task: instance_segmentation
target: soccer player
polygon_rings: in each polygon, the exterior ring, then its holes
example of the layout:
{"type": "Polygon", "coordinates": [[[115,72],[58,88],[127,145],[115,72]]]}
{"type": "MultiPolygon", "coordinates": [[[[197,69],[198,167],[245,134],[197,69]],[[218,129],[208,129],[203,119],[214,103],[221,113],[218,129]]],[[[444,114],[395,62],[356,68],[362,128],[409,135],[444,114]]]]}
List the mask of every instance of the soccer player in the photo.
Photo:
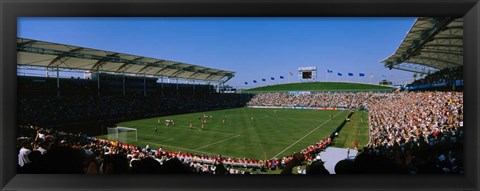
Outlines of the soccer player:
{"type": "Polygon", "coordinates": [[[225,116],[222,120],[222,124],[225,124],[226,120],[225,116]]]}
{"type": "Polygon", "coordinates": [[[189,123],[189,128],[192,129],[193,127],[192,123],[189,123]]]}
{"type": "Polygon", "coordinates": [[[253,115],[252,117],[251,115],[251,121],[255,120],[254,119],[253,115]]]}
{"type": "Polygon", "coordinates": [[[158,130],[156,126],[155,129],[154,128],[156,135],[158,132],[158,130]]]}

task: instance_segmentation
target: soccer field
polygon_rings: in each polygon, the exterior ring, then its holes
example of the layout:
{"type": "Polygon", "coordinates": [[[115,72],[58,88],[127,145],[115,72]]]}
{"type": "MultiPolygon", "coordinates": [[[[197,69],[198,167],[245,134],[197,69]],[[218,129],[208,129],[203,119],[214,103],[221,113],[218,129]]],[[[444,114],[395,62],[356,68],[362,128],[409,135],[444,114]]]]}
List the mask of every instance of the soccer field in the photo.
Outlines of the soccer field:
{"type": "Polygon", "coordinates": [[[137,128],[138,141],[128,141],[129,144],[143,146],[149,144],[151,148],[156,149],[160,147],[170,151],[178,151],[215,156],[220,155],[228,157],[261,159],[286,156],[299,151],[312,144],[316,143],[330,135],[346,117],[350,111],[333,110],[329,111],[312,110],[238,108],[222,110],[169,116],[123,122],[116,125],[123,127],[137,128]],[[203,115],[212,116],[212,119],[208,119],[204,130],[200,130],[200,119],[203,115]],[[175,126],[165,127],[165,119],[175,119],[175,126]],[[221,123],[223,118],[226,118],[225,124],[221,123]],[[188,127],[191,122],[194,128],[188,127]],[[156,123],[160,118],[160,124],[156,123]],[[159,129],[155,133],[155,127],[159,129]]]}

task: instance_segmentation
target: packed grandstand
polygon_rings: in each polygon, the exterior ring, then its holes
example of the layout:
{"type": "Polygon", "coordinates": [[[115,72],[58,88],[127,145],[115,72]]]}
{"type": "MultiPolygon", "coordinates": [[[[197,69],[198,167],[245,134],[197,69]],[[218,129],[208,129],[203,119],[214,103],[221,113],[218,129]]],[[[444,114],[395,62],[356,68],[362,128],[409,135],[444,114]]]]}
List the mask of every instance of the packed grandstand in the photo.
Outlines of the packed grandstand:
{"type": "MultiPolygon", "coordinates": [[[[142,95],[119,96],[111,95],[81,95],[58,97],[54,94],[40,93],[35,91],[35,87],[28,87],[19,93],[19,131],[18,135],[19,163],[19,173],[81,173],[94,174],[137,173],[189,173],[212,174],[237,174],[250,173],[233,168],[237,165],[258,168],[258,172],[274,169],[292,169],[303,162],[312,165],[321,165],[317,154],[331,143],[331,136],[294,154],[275,159],[265,160],[204,155],[148,148],[114,142],[89,136],[84,132],[58,125],[64,123],[68,126],[77,123],[82,127],[82,121],[94,122],[109,119],[113,121],[150,117],[146,113],[151,116],[168,115],[234,107],[242,107],[246,105],[265,106],[309,106],[335,108],[363,109],[368,111],[369,119],[370,141],[352,163],[348,172],[361,173],[389,172],[394,173],[463,173],[463,93],[459,91],[422,91],[381,93],[375,92],[323,92],[295,95],[284,92],[249,94],[221,94],[213,92],[195,93],[172,93],[166,96],[152,96],[147,99],[142,95]],[[53,121],[57,124],[48,124],[53,121]]],[[[309,167],[306,173],[329,173],[322,167],[309,167]]]]}
{"type": "MultiPolygon", "coordinates": [[[[343,110],[351,112],[341,126],[356,112],[368,112],[368,125],[369,141],[358,149],[358,155],[352,160],[341,161],[335,167],[337,174],[395,173],[402,174],[463,174],[464,129],[463,124],[463,66],[449,66],[428,74],[406,86],[406,88],[393,91],[312,91],[306,90],[302,93],[293,93],[285,91],[277,91],[261,93],[224,93],[217,91],[213,85],[207,84],[202,85],[170,83],[157,83],[155,78],[137,77],[104,73],[97,80],[85,79],[57,79],[49,77],[18,76],[18,110],[17,115],[18,131],[17,135],[18,163],[18,173],[63,173],[104,175],[111,174],[169,174],[173,173],[192,174],[263,174],[276,171],[282,174],[291,174],[295,167],[305,168],[305,174],[331,174],[326,169],[320,153],[334,143],[342,128],[338,128],[327,137],[318,137],[317,142],[311,142],[309,146],[292,153],[280,153],[271,158],[244,158],[165,149],[160,147],[134,145],[116,140],[107,140],[103,135],[103,127],[113,127],[119,122],[132,120],[233,108],[255,107],[278,108],[310,108],[322,110],[343,110]]],[[[218,71],[207,74],[197,74],[208,70],[198,70],[193,66],[189,66],[188,76],[204,75],[203,79],[218,75],[218,80],[224,77],[233,78],[233,73],[222,74],[218,71]]],[[[42,51],[34,47],[25,48],[20,46],[19,51],[42,51]]],[[[168,66],[175,74],[183,73],[181,68],[168,66]]],[[[406,69],[388,62],[385,66],[400,69],[406,69]]],[[[148,60],[142,58],[128,62],[141,65],[140,60],[148,60]]],[[[70,52],[69,56],[78,58],[82,56],[70,52]]],[[[118,58],[104,57],[115,63],[118,58]]],[[[147,64],[145,67],[166,67],[147,64]]],[[[159,68],[157,73],[164,71],[159,68]]]]}

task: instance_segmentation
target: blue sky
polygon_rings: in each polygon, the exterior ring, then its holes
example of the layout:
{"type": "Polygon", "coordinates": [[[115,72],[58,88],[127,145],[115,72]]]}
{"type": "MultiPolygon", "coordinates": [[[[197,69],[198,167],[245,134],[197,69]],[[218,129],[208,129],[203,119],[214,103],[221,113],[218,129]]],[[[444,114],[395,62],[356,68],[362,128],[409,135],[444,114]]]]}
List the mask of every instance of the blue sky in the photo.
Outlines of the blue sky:
{"type": "Polygon", "coordinates": [[[378,83],[383,78],[398,83],[413,81],[412,73],[396,70],[389,70],[378,62],[394,53],[414,22],[415,18],[251,18],[38,18],[18,18],[18,36],[20,37],[124,53],[170,60],[237,72],[227,84],[238,87],[243,87],[246,80],[249,88],[253,86],[252,80],[268,79],[266,83],[254,84],[259,85],[293,82],[298,82],[296,75],[298,67],[311,66],[318,67],[318,81],[353,81],[378,83]],[[358,72],[366,73],[366,77],[358,78],[358,72]],[[347,77],[347,72],[353,72],[355,77],[347,77]],[[334,70],[326,77],[326,69],[334,70]],[[343,77],[336,77],[337,72],[344,73],[343,77]],[[280,75],[285,76],[284,80],[277,79],[280,75]],[[275,77],[275,81],[271,81],[269,77],[275,77]],[[295,76],[288,76],[289,71],[295,76]],[[372,73],[374,77],[368,77],[372,73]]]}

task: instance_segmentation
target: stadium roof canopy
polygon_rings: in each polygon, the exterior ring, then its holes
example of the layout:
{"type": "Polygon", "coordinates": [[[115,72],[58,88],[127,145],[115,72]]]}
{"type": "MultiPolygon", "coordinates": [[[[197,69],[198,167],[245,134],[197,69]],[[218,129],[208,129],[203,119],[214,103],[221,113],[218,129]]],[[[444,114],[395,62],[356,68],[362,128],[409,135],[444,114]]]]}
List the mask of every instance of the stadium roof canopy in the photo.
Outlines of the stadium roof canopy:
{"type": "Polygon", "coordinates": [[[234,72],[209,68],[200,66],[173,61],[146,57],[100,50],[69,45],[47,42],[36,40],[21,38],[17,38],[17,65],[24,66],[30,66],[65,69],[93,71],[108,72],[122,74],[129,74],[145,76],[162,76],[172,78],[188,79],[208,81],[216,81],[224,83],[234,76],[234,72]]]}
{"type": "Polygon", "coordinates": [[[417,19],[405,38],[394,54],[382,61],[387,68],[392,69],[396,69],[420,73],[426,73],[429,71],[435,71],[447,68],[457,67],[463,65],[463,18],[458,18],[442,17],[438,18],[422,17],[417,18],[417,19]]]}

